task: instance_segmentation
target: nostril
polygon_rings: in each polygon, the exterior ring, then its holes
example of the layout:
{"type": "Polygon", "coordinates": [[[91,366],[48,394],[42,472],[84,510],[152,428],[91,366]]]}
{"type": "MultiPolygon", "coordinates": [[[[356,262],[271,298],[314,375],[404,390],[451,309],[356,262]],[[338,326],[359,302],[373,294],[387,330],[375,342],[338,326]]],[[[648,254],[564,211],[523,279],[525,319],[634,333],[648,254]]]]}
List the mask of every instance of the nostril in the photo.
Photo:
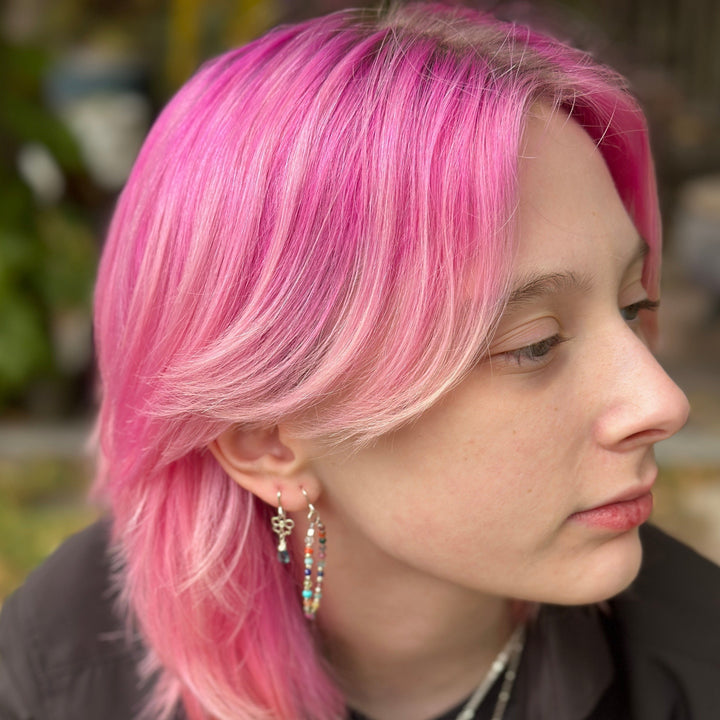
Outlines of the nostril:
{"type": "Polygon", "coordinates": [[[626,443],[635,443],[633,442],[649,443],[658,442],[665,439],[671,435],[672,433],[659,429],[648,429],[642,431],[636,432],[626,437],[624,441],[626,443]]]}

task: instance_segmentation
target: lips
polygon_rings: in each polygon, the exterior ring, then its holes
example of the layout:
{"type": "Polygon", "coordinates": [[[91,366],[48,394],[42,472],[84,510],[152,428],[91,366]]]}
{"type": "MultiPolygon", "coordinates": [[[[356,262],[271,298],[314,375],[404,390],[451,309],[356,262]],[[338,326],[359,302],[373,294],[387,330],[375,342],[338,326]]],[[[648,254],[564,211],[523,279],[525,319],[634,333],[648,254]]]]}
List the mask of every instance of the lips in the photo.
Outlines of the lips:
{"type": "Polygon", "coordinates": [[[569,517],[569,521],[581,523],[588,526],[620,532],[628,531],[646,522],[651,515],[653,504],[653,498],[651,490],[654,483],[654,477],[653,481],[644,485],[640,488],[632,488],[614,497],[606,503],[573,514],[569,517]]]}
{"type": "Polygon", "coordinates": [[[636,498],[605,505],[571,515],[569,519],[574,522],[578,522],[592,527],[605,529],[620,532],[625,532],[635,528],[647,521],[652,511],[653,503],[653,497],[650,491],[636,498]]]}

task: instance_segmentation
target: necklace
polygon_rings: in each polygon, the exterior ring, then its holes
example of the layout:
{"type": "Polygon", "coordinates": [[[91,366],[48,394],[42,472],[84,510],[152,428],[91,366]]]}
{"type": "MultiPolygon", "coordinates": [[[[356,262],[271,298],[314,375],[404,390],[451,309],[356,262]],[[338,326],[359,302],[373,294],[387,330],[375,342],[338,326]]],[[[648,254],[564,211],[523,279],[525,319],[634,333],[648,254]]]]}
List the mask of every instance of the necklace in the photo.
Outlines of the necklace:
{"type": "MultiPolygon", "coordinates": [[[[514,631],[506,644],[494,660],[488,672],[478,687],[454,720],[474,720],[476,711],[500,675],[504,671],[503,682],[490,720],[502,720],[512,691],[525,642],[525,625],[520,625],[514,631]]],[[[355,717],[363,717],[356,713],[350,713],[355,717]]]]}
{"type": "Polygon", "coordinates": [[[525,641],[525,625],[520,625],[515,630],[492,664],[488,673],[458,715],[456,720],[473,720],[477,709],[499,676],[504,671],[503,681],[499,695],[492,714],[492,720],[502,720],[511,694],[525,641]]]}

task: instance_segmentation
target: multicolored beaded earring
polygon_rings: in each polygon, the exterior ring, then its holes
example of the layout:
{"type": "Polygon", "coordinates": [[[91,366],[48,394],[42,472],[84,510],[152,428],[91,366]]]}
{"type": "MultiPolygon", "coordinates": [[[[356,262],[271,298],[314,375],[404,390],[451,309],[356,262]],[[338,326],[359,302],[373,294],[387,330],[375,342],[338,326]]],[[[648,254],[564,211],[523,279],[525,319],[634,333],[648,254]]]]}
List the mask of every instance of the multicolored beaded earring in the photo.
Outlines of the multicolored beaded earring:
{"type": "Polygon", "coordinates": [[[278,536],[277,558],[280,563],[287,564],[291,561],[287,546],[286,538],[290,535],[294,525],[294,519],[288,518],[282,505],[281,496],[281,492],[277,491],[277,498],[278,506],[276,515],[272,517],[272,529],[278,536]]]}
{"type": "Polygon", "coordinates": [[[304,578],[302,594],[303,604],[303,611],[306,618],[310,620],[314,619],[321,601],[326,557],[326,540],[325,527],[315,507],[310,501],[306,490],[302,488],[302,492],[305,497],[308,507],[308,516],[309,526],[306,534],[304,552],[304,578]],[[316,549],[316,539],[318,544],[316,549]]]}

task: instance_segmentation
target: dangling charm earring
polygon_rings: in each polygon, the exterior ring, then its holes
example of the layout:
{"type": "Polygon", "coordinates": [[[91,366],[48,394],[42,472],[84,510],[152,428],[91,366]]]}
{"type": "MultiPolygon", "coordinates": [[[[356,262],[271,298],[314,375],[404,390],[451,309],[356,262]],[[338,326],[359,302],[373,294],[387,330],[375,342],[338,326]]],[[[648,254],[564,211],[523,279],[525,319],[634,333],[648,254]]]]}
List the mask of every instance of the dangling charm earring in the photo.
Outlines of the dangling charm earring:
{"type": "Polygon", "coordinates": [[[304,578],[302,595],[303,601],[303,611],[306,618],[310,620],[314,619],[321,601],[326,553],[326,539],[325,528],[314,505],[310,501],[305,489],[301,488],[302,492],[305,497],[308,507],[308,516],[309,525],[306,535],[304,553],[304,578]],[[313,569],[315,570],[313,590],[313,569]],[[318,544],[316,549],[315,543],[316,539],[318,544]],[[314,555],[317,548],[317,556],[314,555]]]}
{"type": "Polygon", "coordinates": [[[277,558],[279,562],[286,564],[290,562],[290,556],[287,547],[286,538],[290,535],[294,525],[294,519],[288,518],[282,506],[281,497],[281,492],[278,490],[277,495],[278,506],[276,515],[272,517],[272,529],[278,536],[277,558]]]}

